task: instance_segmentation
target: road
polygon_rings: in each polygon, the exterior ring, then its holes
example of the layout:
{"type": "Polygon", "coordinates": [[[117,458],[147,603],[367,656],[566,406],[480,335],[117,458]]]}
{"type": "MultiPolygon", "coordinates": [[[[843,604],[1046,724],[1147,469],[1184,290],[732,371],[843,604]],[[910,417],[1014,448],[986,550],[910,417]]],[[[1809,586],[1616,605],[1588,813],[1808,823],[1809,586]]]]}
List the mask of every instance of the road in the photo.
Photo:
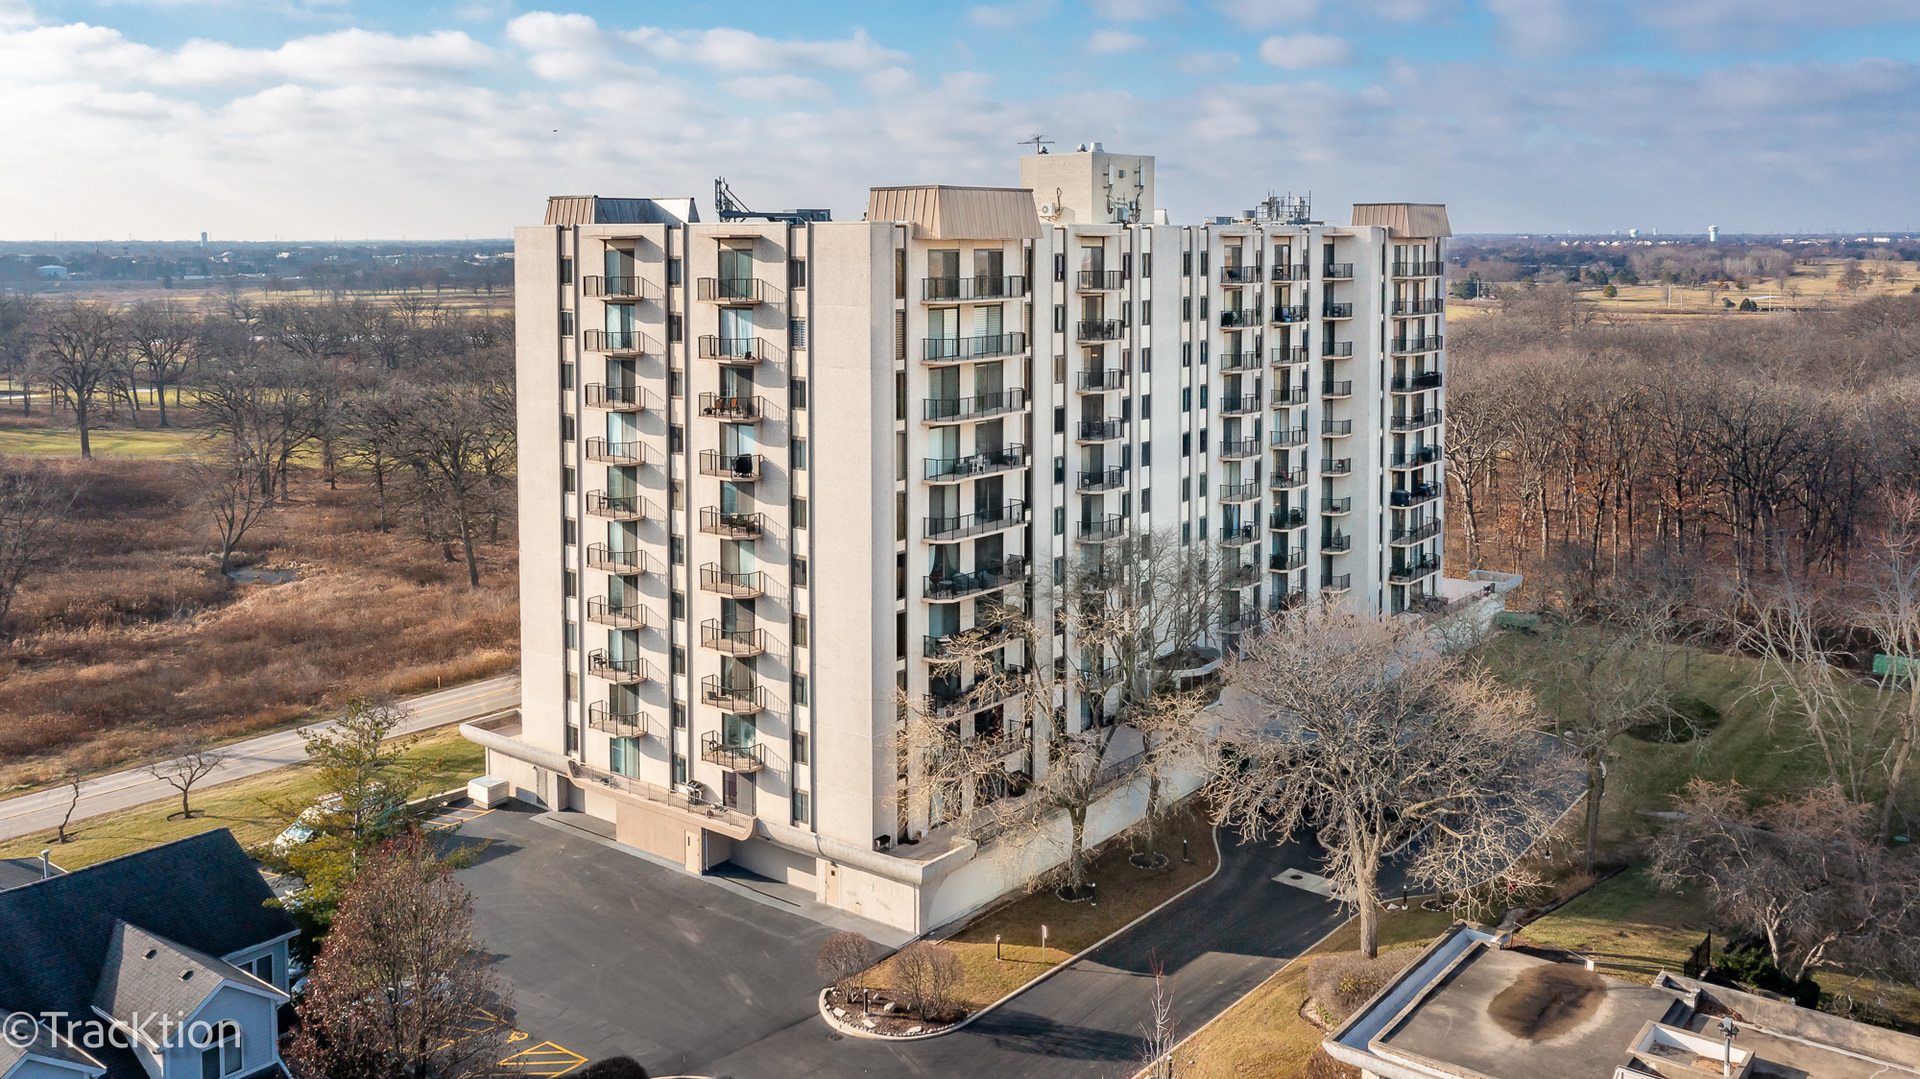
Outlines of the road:
{"type": "MultiPolygon", "coordinates": [[[[520,677],[516,673],[405,699],[413,712],[396,732],[396,736],[428,730],[517,706],[520,702],[520,677]]],[[[141,766],[84,780],[72,820],[76,821],[177,796],[177,790],[141,766]]],[[[228,755],[195,790],[292,765],[306,759],[300,731],[311,727],[289,729],[230,744],[222,749],[228,755]]],[[[71,793],[62,787],[30,793],[0,801],[0,841],[54,828],[64,815],[71,793]]],[[[332,725],[330,720],[311,726],[323,729],[332,725]]]]}

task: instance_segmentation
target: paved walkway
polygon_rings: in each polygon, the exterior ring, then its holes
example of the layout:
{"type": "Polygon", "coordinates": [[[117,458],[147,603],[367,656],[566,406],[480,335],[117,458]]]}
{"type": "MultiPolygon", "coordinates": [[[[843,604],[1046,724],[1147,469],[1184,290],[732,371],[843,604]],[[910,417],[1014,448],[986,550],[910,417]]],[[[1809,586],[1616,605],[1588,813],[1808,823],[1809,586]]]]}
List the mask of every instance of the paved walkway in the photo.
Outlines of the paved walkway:
{"type": "MultiPolygon", "coordinates": [[[[519,676],[515,673],[406,699],[413,713],[395,735],[416,733],[518,706],[520,702],[519,676]]],[[[175,788],[139,767],[95,777],[83,782],[74,821],[178,796],[175,788]]],[[[284,767],[306,759],[300,728],[293,728],[231,744],[222,750],[230,755],[201,784],[209,786],[284,767]]],[[[0,801],[0,840],[19,837],[55,827],[65,813],[70,794],[67,788],[53,788],[0,801]]],[[[331,720],[313,726],[323,729],[331,725],[331,720]]]]}

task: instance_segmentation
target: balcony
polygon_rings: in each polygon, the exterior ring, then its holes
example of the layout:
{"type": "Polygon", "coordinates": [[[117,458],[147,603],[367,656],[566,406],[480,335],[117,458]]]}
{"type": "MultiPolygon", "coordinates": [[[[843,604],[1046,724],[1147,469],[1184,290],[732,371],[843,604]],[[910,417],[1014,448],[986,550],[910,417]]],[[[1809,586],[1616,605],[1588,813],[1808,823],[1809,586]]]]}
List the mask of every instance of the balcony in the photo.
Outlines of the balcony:
{"type": "Polygon", "coordinates": [[[768,639],[765,630],[748,626],[744,628],[725,628],[718,619],[710,619],[701,623],[701,644],[706,649],[730,656],[743,658],[759,655],[766,651],[768,639]]]}
{"type": "Polygon", "coordinates": [[[633,385],[590,383],[584,386],[584,399],[587,407],[614,412],[637,412],[645,410],[647,394],[643,388],[633,385]]]}
{"type": "Polygon", "coordinates": [[[774,291],[767,282],[758,278],[731,278],[703,277],[698,279],[696,292],[699,300],[717,303],[726,306],[748,306],[772,301],[774,291]]]}
{"type": "Polygon", "coordinates": [[[1395,377],[1390,384],[1391,391],[1395,393],[1413,393],[1436,389],[1442,387],[1442,374],[1438,371],[1428,371],[1405,376],[1395,377]]]}
{"type": "Polygon", "coordinates": [[[587,352],[617,355],[638,355],[650,350],[651,341],[637,330],[628,329],[624,330],[586,329],[581,332],[582,347],[587,352]]]}
{"type": "Polygon", "coordinates": [[[1270,362],[1276,366],[1284,366],[1308,363],[1310,358],[1308,348],[1304,346],[1276,346],[1271,349],[1270,362]]]}
{"type": "Polygon", "coordinates": [[[1082,492],[1097,492],[1120,489],[1127,485],[1129,477],[1129,469],[1117,466],[1095,471],[1080,471],[1076,473],[1075,489],[1082,492]]]}
{"type": "Polygon", "coordinates": [[[1119,340],[1124,330],[1124,324],[1117,320],[1084,320],[1076,322],[1076,339],[1083,342],[1101,342],[1119,340]]]}
{"type": "Polygon", "coordinates": [[[925,478],[930,481],[953,482],[1004,472],[1026,467],[1028,461],[1027,446],[1013,442],[998,450],[983,452],[959,458],[930,458],[925,460],[925,478]]]}
{"type": "Polygon", "coordinates": [[[1410,355],[1440,351],[1444,346],[1444,335],[1430,335],[1425,337],[1408,338],[1400,337],[1391,339],[1391,351],[1396,355],[1410,355]]]}
{"type": "Polygon", "coordinates": [[[1010,276],[967,276],[947,278],[928,278],[923,281],[923,302],[948,302],[996,301],[1023,296],[1027,290],[1026,277],[1018,275],[1010,276]]]}
{"type": "Polygon", "coordinates": [[[1017,388],[969,397],[923,399],[923,421],[939,423],[972,421],[1004,415],[1025,410],[1027,403],[1026,390],[1017,388]]]}
{"type": "Polygon", "coordinates": [[[1410,508],[1423,505],[1441,497],[1441,485],[1417,484],[1410,489],[1397,489],[1390,492],[1389,504],[1394,508],[1410,508]]]}
{"type": "Polygon", "coordinates": [[[1258,564],[1231,564],[1222,566],[1221,577],[1221,586],[1225,589],[1237,589],[1249,587],[1260,582],[1262,571],[1258,564]]]}
{"type": "Polygon", "coordinates": [[[760,396],[724,396],[716,393],[706,392],[700,394],[697,400],[699,415],[729,422],[759,422],[765,415],[765,399],[760,396]]]}
{"type": "Polygon", "coordinates": [[[587,621],[620,629],[644,629],[647,623],[645,608],[636,602],[614,603],[603,597],[592,597],[587,602],[587,621]]]}
{"type": "Polygon", "coordinates": [[[1336,477],[1350,475],[1352,471],[1352,458],[1342,459],[1323,459],[1321,466],[1320,473],[1323,477],[1336,477]]]}
{"type": "Polygon", "coordinates": [[[1323,304],[1322,317],[1326,319],[1349,319],[1353,317],[1354,311],[1354,306],[1351,302],[1335,303],[1330,302],[1323,304]]]}
{"type": "Polygon", "coordinates": [[[586,511],[589,516],[616,521],[637,521],[645,518],[645,502],[639,495],[610,495],[604,491],[590,491],[586,499],[586,511]]]}
{"type": "Polygon", "coordinates": [[[1396,261],[1391,264],[1391,276],[1397,278],[1426,277],[1439,276],[1444,273],[1444,263],[1437,261],[1396,261]]]}
{"type": "Polygon", "coordinates": [[[1262,365],[1262,357],[1258,351],[1251,350],[1224,351],[1218,355],[1218,369],[1222,372],[1247,371],[1258,370],[1262,365]]]}
{"type": "Polygon", "coordinates": [[[1350,513],[1352,509],[1352,496],[1335,498],[1331,497],[1323,497],[1321,501],[1320,512],[1325,515],[1345,515],[1350,513]]]}
{"type": "Polygon", "coordinates": [[[587,674],[617,684],[636,684],[650,680],[649,666],[644,659],[639,657],[613,658],[605,649],[592,651],[587,658],[587,674]]]}
{"type": "Polygon", "coordinates": [[[1262,495],[1262,487],[1256,480],[1232,484],[1221,484],[1216,488],[1217,500],[1223,503],[1241,503],[1259,500],[1262,495]]]}
{"type": "Polygon", "coordinates": [[[1262,276],[1262,267],[1257,264],[1228,264],[1221,267],[1221,284],[1226,285],[1242,285],[1259,283],[1262,276]]]}
{"type": "Polygon", "coordinates": [[[642,298],[641,278],[634,276],[604,276],[595,275],[583,277],[582,284],[585,295],[604,299],[610,302],[635,302],[642,298]]]}
{"type": "Polygon", "coordinates": [[[923,338],[923,361],[930,364],[948,364],[964,362],[980,358],[1018,355],[1026,350],[1026,335],[1022,333],[1003,333],[961,337],[923,338]]]}
{"type": "Polygon", "coordinates": [[[997,565],[992,565],[969,572],[937,576],[929,575],[923,578],[923,598],[936,601],[951,601],[978,595],[1023,583],[1030,573],[1027,558],[1020,556],[1009,556],[997,565]]]}
{"type": "Polygon", "coordinates": [[[1438,535],[1442,531],[1443,523],[1439,518],[1433,518],[1405,528],[1395,529],[1390,533],[1389,544],[1402,546],[1418,543],[1438,535]]]}
{"type": "Polygon", "coordinates": [[[705,507],[700,512],[700,529],[702,533],[737,539],[749,539],[761,537],[766,529],[766,518],[764,513],[725,512],[715,507],[705,507]]]}
{"type": "Polygon", "coordinates": [[[1407,317],[1438,314],[1444,309],[1444,301],[1437,297],[1412,300],[1401,299],[1393,301],[1391,307],[1392,316],[1407,317]]]}
{"type": "Polygon", "coordinates": [[[1077,391],[1083,393],[1110,392],[1123,388],[1126,380],[1126,372],[1122,369],[1113,369],[1100,371],[1083,371],[1079,373],[1076,383],[1077,391]]]}
{"type": "Polygon", "coordinates": [[[1354,350],[1354,342],[1337,342],[1328,340],[1323,342],[1321,350],[1321,357],[1327,359],[1339,359],[1352,357],[1354,350]]]}
{"type": "Polygon", "coordinates": [[[1307,473],[1305,469],[1296,469],[1290,472],[1282,470],[1275,471],[1270,482],[1270,488],[1277,490],[1284,490],[1305,486],[1307,482],[1307,473]]]}
{"type": "Polygon", "coordinates": [[[924,518],[924,538],[928,540],[951,540],[990,533],[1024,525],[1028,518],[1028,506],[1025,500],[1010,500],[1001,507],[965,515],[924,518]]]}
{"type": "Polygon", "coordinates": [[[1272,572],[1289,572],[1305,567],[1308,558],[1307,549],[1303,546],[1294,548],[1287,552],[1274,552],[1269,555],[1268,570],[1272,572]]]}
{"type": "Polygon", "coordinates": [[[1123,287],[1124,278],[1119,270],[1078,270],[1077,287],[1079,291],[1114,291],[1123,287]]]}
{"type": "Polygon", "coordinates": [[[1236,397],[1222,397],[1219,402],[1218,411],[1221,416],[1241,416],[1255,414],[1263,410],[1265,406],[1258,395],[1249,394],[1236,397]]]}
{"type": "Polygon", "coordinates": [[[1271,280],[1278,282],[1303,282],[1310,279],[1310,265],[1306,263],[1292,265],[1277,263],[1273,268],[1271,280]]]}
{"type": "Polygon", "coordinates": [[[765,759],[764,745],[757,743],[749,745],[732,743],[723,740],[719,732],[709,732],[703,736],[700,751],[701,759],[728,772],[746,774],[757,772],[764,767],[765,759]]]}
{"type": "Polygon", "coordinates": [[[701,702],[729,714],[753,714],[765,708],[767,704],[766,690],[750,680],[740,683],[723,681],[719,676],[711,675],[701,679],[701,702]]]}
{"type": "Polygon", "coordinates": [[[1420,447],[1410,452],[1393,454],[1390,465],[1395,468],[1412,468],[1434,463],[1442,460],[1442,447],[1436,444],[1420,447]]]}
{"type": "Polygon", "coordinates": [[[940,689],[925,695],[923,699],[927,714],[935,718],[949,720],[981,711],[1010,700],[1024,692],[1026,668],[1014,664],[995,668],[994,677],[978,676],[968,689],[940,689]]]}
{"type": "Polygon", "coordinates": [[[717,564],[707,564],[700,568],[699,585],[701,590],[728,598],[743,599],[760,597],[766,593],[766,576],[763,571],[733,572],[725,570],[717,564]]]}
{"type": "Polygon", "coordinates": [[[1271,404],[1276,407],[1286,407],[1304,405],[1308,399],[1308,392],[1306,386],[1280,385],[1275,385],[1272,395],[1271,404]]]}
{"type": "Polygon", "coordinates": [[[1127,519],[1119,515],[1108,515],[1102,518],[1092,519],[1084,519],[1078,522],[1075,534],[1078,542],[1101,543],[1109,542],[1122,538],[1128,532],[1127,519]]]}
{"type": "Polygon", "coordinates": [[[1277,305],[1273,307],[1272,322],[1282,324],[1298,323],[1306,321],[1308,317],[1308,308],[1304,305],[1277,305]]]}
{"type": "Polygon", "coordinates": [[[1260,307],[1248,307],[1246,308],[1223,308],[1219,313],[1219,326],[1224,329],[1233,328],[1248,328],[1260,325],[1262,321],[1260,307]]]}
{"type": "Polygon", "coordinates": [[[763,455],[750,453],[728,454],[713,450],[704,450],[699,455],[699,472],[703,475],[743,482],[751,482],[761,478],[763,455]]]}
{"type": "Polygon", "coordinates": [[[1223,525],[1220,531],[1220,541],[1223,546],[1236,548],[1260,543],[1260,530],[1253,524],[1223,525]]]}
{"type": "Polygon", "coordinates": [[[606,543],[593,543],[586,548],[586,563],[589,568],[619,575],[632,575],[646,572],[646,557],[643,551],[608,547],[606,543]]]}
{"type": "Polygon", "coordinates": [[[605,702],[593,702],[588,705],[588,725],[590,729],[601,731],[617,737],[635,738],[648,736],[649,731],[649,716],[639,709],[628,711],[618,711],[605,702]]]}
{"type": "Polygon", "coordinates": [[[1352,573],[1343,573],[1341,574],[1322,574],[1320,585],[1322,592],[1345,592],[1351,589],[1352,573]]]}
{"type": "Polygon", "coordinates": [[[1351,435],[1353,421],[1349,419],[1323,419],[1320,432],[1322,436],[1331,437],[1342,437],[1351,435]]]}
{"type": "Polygon", "coordinates": [[[1443,419],[1441,410],[1435,409],[1416,413],[1393,416],[1390,422],[1392,431],[1412,431],[1440,425],[1443,419]]]}
{"type": "Polygon", "coordinates": [[[1322,278],[1328,280],[1350,280],[1354,275],[1354,266],[1350,263],[1327,263],[1322,265],[1322,278]]]}
{"type": "Polygon", "coordinates": [[[764,339],[749,337],[723,337],[715,335],[703,335],[698,338],[698,356],[703,359],[712,359],[729,366],[748,366],[773,358],[778,349],[764,339]]]}
{"type": "Polygon", "coordinates": [[[1085,420],[1078,421],[1076,429],[1076,442],[1087,443],[1113,441],[1125,437],[1127,430],[1127,420],[1117,419],[1085,420]]]}
{"type": "Polygon", "coordinates": [[[1299,507],[1289,507],[1287,508],[1278,508],[1268,514],[1268,525],[1271,530],[1280,531],[1287,531],[1302,527],[1308,522],[1305,510],[1299,507]]]}
{"type": "Polygon", "coordinates": [[[644,453],[643,444],[637,441],[623,442],[612,442],[604,438],[590,438],[585,441],[584,459],[590,462],[622,466],[639,466],[644,464],[644,453]]]}
{"type": "Polygon", "coordinates": [[[1309,434],[1308,429],[1304,427],[1294,428],[1275,428],[1271,440],[1271,446],[1282,448],[1303,446],[1308,442],[1309,434]]]}
{"type": "Polygon", "coordinates": [[[1231,618],[1224,618],[1220,628],[1222,633],[1229,634],[1242,634],[1256,632],[1263,626],[1263,617],[1256,609],[1231,618]]]}
{"type": "Polygon", "coordinates": [[[1328,399],[1334,399],[1351,397],[1353,392],[1353,380],[1328,380],[1321,383],[1321,397],[1328,399]]]}
{"type": "Polygon", "coordinates": [[[1410,583],[1439,572],[1440,564],[1439,559],[1422,559],[1415,561],[1392,565],[1389,570],[1388,578],[1391,583],[1410,583]]]}
{"type": "Polygon", "coordinates": [[[1267,610],[1271,612],[1284,612],[1304,605],[1307,601],[1307,593],[1299,588],[1282,592],[1277,592],[1270,597],[1267,603],[1267,610]]]}
{"type": "Polygon", "coordinates": [[[1352,546],[1352,536],[1348,534],[1333,533],[1321,536],[1320,550],[1324,553],[1335,554],[1350,552],[1352,546]]]}
{"type": "Polygon", "coordinates": [[[1222,460],[1232,460],[1256,458],[1261,452],[1262,446],[1257,436],[1237,439],[1221,439],[1217,456],[1222,460]]]}

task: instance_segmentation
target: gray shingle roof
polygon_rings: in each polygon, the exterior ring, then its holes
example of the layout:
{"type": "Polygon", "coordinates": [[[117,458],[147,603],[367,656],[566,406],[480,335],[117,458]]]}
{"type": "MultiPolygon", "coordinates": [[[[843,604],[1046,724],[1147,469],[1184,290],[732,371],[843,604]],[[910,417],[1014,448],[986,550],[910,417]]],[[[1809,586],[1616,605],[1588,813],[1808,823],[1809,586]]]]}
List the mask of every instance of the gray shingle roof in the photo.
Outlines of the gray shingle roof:
{"type": "MultiPolygon", "coordinates": [[[[92,1070],[104,1069],[105,1065],[58,1035],[43,1022],[33,1027],[34,1040],[24,1045],[14,1045],[14,1038],[21,1032],[9,1028],[6,1037],[0,1037],[0,1076],[4,1074],[28,1055],[65,1062],[92,1070]]],[[[0,1013],[11,1014],[16,1010],[7,1008],[0,1001],[0,1013]]]]}
{"type": "Polygon", "coordinates": [[[261,989],[269,989],[248,973],[216,957],[181,946],[122,920],[116,925],[101,972],[93,1003],[101,1010],[123,1021],[144,1015],[171,1015],[184,1023],[226,980],[261,989]]]}
{"type": "MultiPolygon", "coordinates": [[[[39,881],[43,876],[43,867],[39,858],[0,858],[0,891],[39,881]]],[[[60,875],[64,872],[57,865],[51,867],[51,875],[60,875]]]]}

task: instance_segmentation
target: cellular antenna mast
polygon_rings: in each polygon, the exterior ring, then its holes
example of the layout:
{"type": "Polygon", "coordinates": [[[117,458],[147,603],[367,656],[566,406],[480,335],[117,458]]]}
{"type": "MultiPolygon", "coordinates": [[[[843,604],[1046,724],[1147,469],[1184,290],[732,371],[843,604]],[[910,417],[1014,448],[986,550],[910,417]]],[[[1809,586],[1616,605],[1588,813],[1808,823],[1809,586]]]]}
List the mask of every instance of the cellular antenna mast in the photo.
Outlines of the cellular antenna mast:
{"type": "Polygon", "coordinates": [[[733,192],[724,177],[719,177],[714,182],[714,198],[716,213],[720,221],[738,221],[759,218],[767,221],[800,224],[813,221],[823,222],[831,219],[827,209],[805,209],[774,211],[752,211],[743,204],[733,192]]]}
{"type": "Polygon", "coordinates": [[[1037,133],[1027,139],[1016,144],[1021,146],[1032,145],[1035,153],[1044,154],[1049,152],[1044,147],[1053,144],[1055,140],[1046,140],[1041,134],[1037,133]]]}

